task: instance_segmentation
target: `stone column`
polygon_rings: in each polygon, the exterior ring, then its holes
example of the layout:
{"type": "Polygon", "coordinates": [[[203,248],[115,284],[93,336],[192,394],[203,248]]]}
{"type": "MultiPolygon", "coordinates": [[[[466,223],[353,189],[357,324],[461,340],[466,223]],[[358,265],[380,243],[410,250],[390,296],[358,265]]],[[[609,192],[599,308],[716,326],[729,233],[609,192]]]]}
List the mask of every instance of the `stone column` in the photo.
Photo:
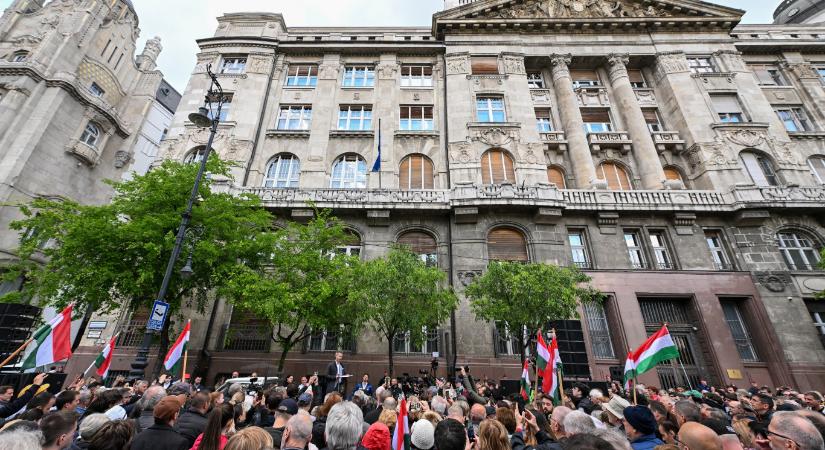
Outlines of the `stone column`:
{"type": "Polygon", "coordinates": [[[553,54],[551,58],[553,82],[563,129],[568,143],[568,151],[577,188],[584,189],[592,187],[597,178],[586,135],[584,131],[582,118],[578,103],[573,90],[573,85],[568,66],[571,60],[571,55],[563,55],[553,54]]]}
{"type": "Polygon", "coordinates": [[[626,66],[629,58],[627,54],[610,54],[607,59],[609,76],[618,108],[624,120],[629,135],[633,143],[633,152],[641,180],[643,189],[662,189],[665,176],[651,135],[633,89],[630,83],[626,66]]]}

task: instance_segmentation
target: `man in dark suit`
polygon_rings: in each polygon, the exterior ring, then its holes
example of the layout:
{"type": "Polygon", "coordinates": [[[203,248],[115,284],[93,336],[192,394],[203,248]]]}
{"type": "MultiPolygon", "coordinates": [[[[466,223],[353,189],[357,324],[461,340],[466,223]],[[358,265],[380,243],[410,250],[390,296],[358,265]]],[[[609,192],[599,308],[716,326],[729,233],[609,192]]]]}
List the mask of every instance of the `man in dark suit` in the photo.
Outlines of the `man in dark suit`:
{"type": "Polygon", "coordinates": [[[355,387],[352,394],[353,396],[358,390],[363,391],[366,395],[371,397],[373,394],[373,386],[369,382],[369,375],[365,373],[362,378],[362,382],[358,383],[355,387]]]}
{"type": "Polygon", "coordinates": [[[345,372],[344,367],[342,364],[343,354],[340,352],[335,352],[335,360],[329,364],[326,371],[327,381],[325,394],[335,391],[340,392],[343,387],[343,383],[345,372]]]}

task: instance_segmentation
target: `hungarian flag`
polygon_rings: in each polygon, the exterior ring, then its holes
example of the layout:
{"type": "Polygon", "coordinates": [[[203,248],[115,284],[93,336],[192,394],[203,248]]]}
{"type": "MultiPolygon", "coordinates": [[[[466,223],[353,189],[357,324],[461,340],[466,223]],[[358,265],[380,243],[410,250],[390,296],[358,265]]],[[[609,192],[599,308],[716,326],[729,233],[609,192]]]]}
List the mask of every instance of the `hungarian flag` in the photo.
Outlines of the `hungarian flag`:
{"type": "Polygon", "coordinates": [[[103,380],[107,377],[115,347],[115,343],[117,335],[111,337],[109,342],[95,360],[94,365],[97,369],[97,373],[103,380]]]}
{"type": "Polygon", "coordinates": [[[409,428],[407,406],[406,398],[401,398],[396,425],[393,433],[392,442],[392,450],[410,450],[411,444],[410,430],[409,428]]]}
{"type": "Polygon", "coordinates": [[[531,391],[531,386],[529,376],[529,361],[525,359],[522,372],[521,381],[521,385],[520,394],[522,398],[526,401],[530,401],[531,391]]]}
{"type": "Polygon", "coordinates": [[[64,310],[38,329],[31,338],[37,345],[35,349],[28,354],[23,363],[23,369],[29,369],[46,365],[69,358],[72,354],[71,347],[71,323],[72,305],[68,305],[64,310]]]}
{"type": "Polygon", "coordinates": [[[190,336],[190,322],[188,321],[182,332],[167,353],[164,360],[164,366],[166,370],[175,373],[181,369],[182,364],[190,336]]]}
{"type": "Polygon", "coordinates": [[[631,380],[636,377],[636,366],[635,361],[633,358],[633,353],[634,352],[630,351],[627,356],[624,371],[624,384],[625,390],[629,391],[631,388],[631,380]]]}
{"type": "MultiPolygon", "coordinates": [[[[669,333],[666,325],[663,325],[661,329],[648,338],[640,347],[633,352],[632,357],[629,355],[628,359],[632,361],[632,365],[635,369],[635,376],[641,375],[656,366],[659,363],[671,359],[679,358],[679,352],[669,333]]],[[[627,375],[628,366],[631,362],[626,362],[626,366],[625,370],[627,375]]]]}
{"type": "Polygon", "coordinates": [[[561,400],[561,396],[559,379],[562,369],[562,363],[556,337],[554,336],[548,349],[549,357],[549,364],[550,369],[545,371],[545,375],[543,379],[542,388],[544,393],[553,397],[557,402],[561,400]]]}
{"type": "Polygon", "coordinates": [[[545,342],[543,337],[543,333],[539,330],[537,338],[536,366],[537,368],[537,376],[546,377],[545,370],[548,363],[551,359],[550,352],[545,342]]]}

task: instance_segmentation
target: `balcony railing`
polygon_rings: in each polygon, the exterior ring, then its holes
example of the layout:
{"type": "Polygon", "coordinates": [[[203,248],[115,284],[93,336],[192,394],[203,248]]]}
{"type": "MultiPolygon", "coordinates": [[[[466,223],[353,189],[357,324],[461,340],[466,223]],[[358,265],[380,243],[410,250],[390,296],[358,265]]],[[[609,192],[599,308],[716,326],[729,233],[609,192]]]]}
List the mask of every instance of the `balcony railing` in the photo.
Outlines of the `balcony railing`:
{"type": "Polygon", "coordinates": [[[266,324],[228,324],[225,329],[223,343],[224,350],[247,351],[252,351],[265,352],[269,350],[271,338],[271,330],[266,324]]]}
{"type": "Polygon", "coordinates": [[[657,151],[661,152],[669,149],[675,153],[679,153],[683,151],[685,142],[677,131],[659,131],[651,133],[657,151]]]}
{"type": "Polygon", "coordinates": [[[567,142],[565,134],[563,131],[547,131],[545,132],[540,132],[540,137],[542,141],[546,144],[549,149],[554,150],[561,152],[566,151],[567,147],[567,142]]]}
{"type": "Polygon", "coordinates": [[[626,154],[631,150],[632,142],[627,132],[623,131],[615,131],[611,132],[592,132],[587,134],[589,144],[593,153],[596,153],[600,151],[604,148],[615,148],[626,154]]]}
{"type": "MultiPolygon", "coordinates": [[[[141,346],[146,330],[146,321],[144,320],[138,321],[133,321],[126,325],[120,332],[116,343],[116,347],[121,348],[135,348],[141,346]]],[[[157,343],[153,341],[152,346],[157,346],[157,343]]]]}
{"type": "Polygon", "coordinates": [[[588,86],[586,87],[579,87],[574,89],[577,100],[580,107],[609,107],[610,103],[606,88],[602,86],[588,86]]]}

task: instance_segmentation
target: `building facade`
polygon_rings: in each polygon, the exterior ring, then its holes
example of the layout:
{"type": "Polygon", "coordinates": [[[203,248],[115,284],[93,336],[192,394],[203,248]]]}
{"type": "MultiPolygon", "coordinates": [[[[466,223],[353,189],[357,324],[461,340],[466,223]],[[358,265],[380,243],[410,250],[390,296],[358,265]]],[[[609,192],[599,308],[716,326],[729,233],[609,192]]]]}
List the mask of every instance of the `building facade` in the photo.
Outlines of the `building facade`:
{"type": "MultiPolygon", "coordinates": [[[[302,220],[313,214],[306,201],[334,210],[351,228],[354,241],[341,251],[371,259],[385,254],[392,243],[403,242],[444,271],[459,293],[495,259],[580,266],[607,295],[606,303],[581,307],[580,319],[556,322],[567,378],[604,382],[622,366],[626,352],[666,321],[683,355],[680,361],[644,375],[640,381],[666,387],[704,378],[714,383],[792,385],[804,389],[825,386],[824,308],[813,298],[825,288],[825,274],[818,266],[825,230],[825,88],[825,27],[806,25],[737,25],[744,11],[688,0],[664,0],[656,3],[544,0],[459,0],[436,14],[428,28],[291,28],[276,13],[236,13],[220,16],[214,36],[198,40],[198,60],[159,156],[191,161],[206,142],[207,131],[187,122],[187,114],[198,107],[210,82],[204,71],[211,63],[229,97],[214,147],[222,157],[238,163],[233,180],[215,181],[214,189],[256,194],[281,219],[302,220]],[[381,171],[370,172],[381,136],[381,171]]],[[[417,374],[437,351],[442,371],[453,360],[491,378],[517,378],[520,366],[512,331],[474,318],[464,298],[452,321],[430,332],[430,339],[419,347],[398,339],[397,373],[417,374]]],[[[198,367],[209,379],[235,371],[274,374],[277,353],[260,320],[217,299],[215,326],[207,338],[209,317],[193,315],[192,349],[207,348],[211,359],[198,367]]],[[[320,330],[287,358],[287,373],[321,371],[335,349],[345,351],[349,372],[384,373],[387,343],[372,335],[350,336],[345,329],[320,330]]],[[[124,330],[122,349],[137,346],[145,315],[109,324],[124,330]]],[[[126,371],[131,357],[126,349],[113,368],[126,371]]],[[[97,350],[87,347],[87,362],[97,350]]]]}
{"type": "MultiPolygon", "coordinates": [[[[103,180],[120,178],[130,170],[146,170],[156,155],[163,132],[170,125],[180,95],[164,81],[162,73],[156,69],[156,59],[162,49],[159,38],[149,39],[141,53],[136,56],[136,42],[139,36],[138,19],[129,0],[52,0],[14,0],[0,18],[0,183],[0,264],[16,259],[19,233],[9,229],[10,222],[24,218],[16,205],[38,198],[69,199],[88,204],[104,203],[110,200],[113,191],[103,180]]],[[[4,305],[0,314],[0,353],[13,350],[27,338],[31,326],[41,313],[38,307],[4,305]]],[[[0,292],[19,288],[19,283],[0,284],[0,292]]]]}

